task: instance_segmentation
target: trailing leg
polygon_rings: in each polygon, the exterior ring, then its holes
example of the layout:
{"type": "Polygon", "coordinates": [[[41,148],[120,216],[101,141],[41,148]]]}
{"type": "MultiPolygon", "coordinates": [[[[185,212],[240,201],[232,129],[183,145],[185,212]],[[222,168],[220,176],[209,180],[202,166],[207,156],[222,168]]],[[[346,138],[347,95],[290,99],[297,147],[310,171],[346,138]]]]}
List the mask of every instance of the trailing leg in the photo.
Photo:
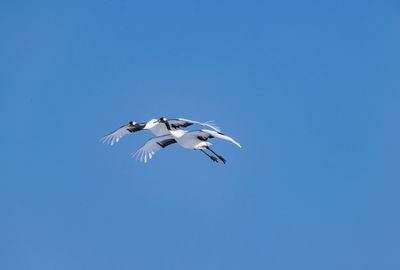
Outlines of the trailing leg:
{"type": "Polygon", "coordinates": [[[199,150],[201,151],[205,154],[212,160],[215,162],[218,162],[218,159],[215,157],[207,153],[202,149],[199,150]]]}
{"type": "Polygon", "coordinates": [[[223,157],[219,155],[215,152],[208,146],[206,148],[214,154],[215,154],[225,165],[226,161],[223,157]]]}

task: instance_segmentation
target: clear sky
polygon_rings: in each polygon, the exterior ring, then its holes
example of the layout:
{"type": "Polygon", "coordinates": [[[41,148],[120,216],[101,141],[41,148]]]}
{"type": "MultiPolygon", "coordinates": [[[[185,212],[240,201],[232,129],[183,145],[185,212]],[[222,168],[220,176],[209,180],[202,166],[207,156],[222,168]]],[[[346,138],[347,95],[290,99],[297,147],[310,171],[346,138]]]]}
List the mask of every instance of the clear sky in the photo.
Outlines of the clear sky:
{"type": "Polygon", "coordinates": [[[272,269],[277,270],[400,269],[400,126],[400,5],[398,1],[88,1],[17,1],[5,0],[0,2],[0,119],[1,123],[0,188],[0,270],[169,269],[199,270],[210,269],[272,269]],[[227,165],[213,163],[201,153],[173,145],[161,151],[146,165],[129,158],[152,134],[144,132],[124,137],[117,145],[110,147],[99,142],[100,137],[132,120],[139,122],[161,117],[183,117],[202,121],[215,120],[222,130],[242,144],[242,150],[228,142],[213,140],[215,150],[227,159],[227,165]]]}

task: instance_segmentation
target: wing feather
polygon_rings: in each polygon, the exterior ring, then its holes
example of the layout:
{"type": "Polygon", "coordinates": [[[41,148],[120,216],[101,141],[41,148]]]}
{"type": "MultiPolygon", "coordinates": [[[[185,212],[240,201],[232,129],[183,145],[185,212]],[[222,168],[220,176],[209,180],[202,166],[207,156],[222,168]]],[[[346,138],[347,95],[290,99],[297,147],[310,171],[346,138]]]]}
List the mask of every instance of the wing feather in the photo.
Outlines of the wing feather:
{"type": "Polygon", "coordinates": [[[128,124],[123,126],[109,134],[101,138],[100,141],[107,144],[112,145],[117,142],[124,136],[130,133],[139,131],[143,129],[145,125],[146,124],[140,124],[134,123],[136,124],[129,123],[128,124]]]}
{"type": "Polygon", "coordinates": [[[214,121],[203,122],[205,123],[192,120],[182,118],[178,118],[176,119],[169,119],[168,121],[171,126],[176,129],[177,128],[186,127],[190,126],[194,124],[205,126],[206,126],[213,129],[218,132],[221,130],[212,122],[214,121]]]}
{"type": "Polygon", "coordinates": [[[203,129],[201,130],[189,132],[195,136],[199,137],[200,140],[204,140],[205,141],[212,138],[217,138],[229,141],[241,148],[241,145],[233,139],[230,137],[223,134],[222,133],[210,130],[203,129]]]}
{"type": "Polygon", "coordinates": [[[144,161],[145,163],[153,157],[156,152],[174,143],[176,143],[176,141],[173,136],[169,134],[170,135],[167,135],[156,137],[150,139],[139,149],[134,153],[133,152],[132,157],[136,157],[136,161],[137,160],[139,159],[142,163],[144,161]]]}

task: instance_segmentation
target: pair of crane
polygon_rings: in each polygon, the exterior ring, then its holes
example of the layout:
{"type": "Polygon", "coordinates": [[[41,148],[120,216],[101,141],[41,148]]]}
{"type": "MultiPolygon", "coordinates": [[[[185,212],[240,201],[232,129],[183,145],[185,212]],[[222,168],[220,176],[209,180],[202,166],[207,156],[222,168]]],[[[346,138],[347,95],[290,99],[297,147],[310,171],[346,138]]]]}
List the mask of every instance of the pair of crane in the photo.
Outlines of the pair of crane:
{"type": "Polygon", "coordinates": [[[159,119],[152,119],[148,122],[138,123],[132,121],[109,134],[101,138],[102,142],[112,145],[120,140],[125,135],[143,130],[150,130],[156,137],[150,139],[138,150],[131,155],[142,161],[146,162],[151,159],[156,152],[172,144],[176,143],[185,148],[190,149],[199,150],[210,158],[214,162],[222,161],[225,165],[226,160],[209,147],[213,145],[206,140],[213,138],[217,138],[229,141],[241,148],[241,145],[230,137],[225,135],[211,122],[199,122],[182,118],[172,119],[167,119],[163,117],[159,119]],[[179,129],[184,128],[195,124],[211,128],[212,130],[205,129],[190,131],[179,129]],[[208,154],[205,150],[212,152],[208,154]]]}

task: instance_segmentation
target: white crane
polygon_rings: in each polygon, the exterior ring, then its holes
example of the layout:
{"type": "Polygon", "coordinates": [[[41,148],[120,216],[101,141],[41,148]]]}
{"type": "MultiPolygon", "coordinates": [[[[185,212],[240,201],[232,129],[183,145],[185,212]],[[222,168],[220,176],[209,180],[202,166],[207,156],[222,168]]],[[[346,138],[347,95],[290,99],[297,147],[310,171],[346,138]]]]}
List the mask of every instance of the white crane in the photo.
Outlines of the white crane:
{"type": "Polygon", "coordinates": [[[155,122],[164,124],[169,132],[169,134],[153,138],[148,141],[136,152],[132,155],[141,161],[147,162],[148,159],[151,159],[154,154],[159,150],[171,144],[176,143],[180,144],[183,147],[189,149],[199,150],[205,154],[211,159],[215,162],[218,162],[217,156],[223,163],[226,163],[226,160],[211,149],[210,147],[212,144],[206,140],[213,138],[217,138],[229,141],[235,144],[241,148],[241,145],[234,140],[230,137],[218,132],[210,130],[201,130],[191,131],[177,130],[172,128],[170,122],[165,118],[161,118],[155,122]],[[211,151],[215,156],[211,155],[204,151],[204,149],[211,151]]]}
{"type": "MultiPolygon", "coordinates": [[[[169,131],[164,123],[161,123],[160,120],[152,119],[150,121],[142,123],[137,123],[132,121],[100,139],[104,143],[108,143],[106,144],[112,145],[120,140],[124,136],[128,134],[143,130],[149,130],[156,136],[161,136],[169,134],[169,131]]],[[[220,131],[211,121],[203,123],[201,122],[180,118],[176,119],[169,119],[168,121],[170,125],[171,130],[175,130],[178,128],[187,127],[195,124],[209,127],[217,131],[220,131]]]]}

